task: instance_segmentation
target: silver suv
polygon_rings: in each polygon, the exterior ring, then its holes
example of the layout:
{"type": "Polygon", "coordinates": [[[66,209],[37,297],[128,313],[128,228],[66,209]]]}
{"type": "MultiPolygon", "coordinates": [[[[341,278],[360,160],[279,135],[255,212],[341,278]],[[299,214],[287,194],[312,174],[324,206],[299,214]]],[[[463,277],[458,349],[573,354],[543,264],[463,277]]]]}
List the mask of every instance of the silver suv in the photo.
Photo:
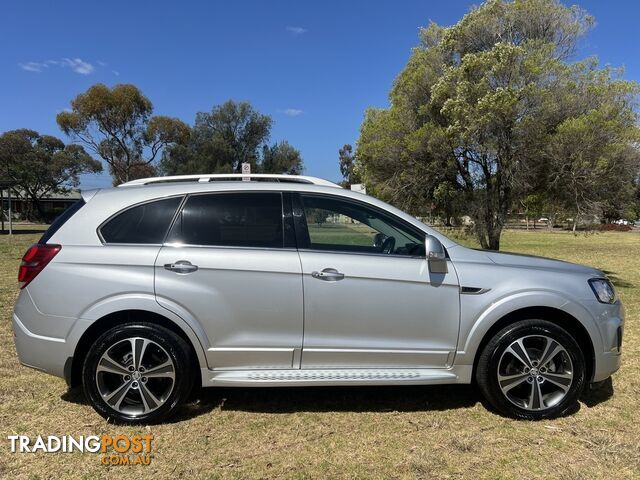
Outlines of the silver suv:
{"type": "Polygon", "coordinates": [[[188,397],[193,387],[245,386],[374,385],[476,383],[487,401],[501,413],[523,419],[551,418],[568,412],[587,384],[603,381],[619,368],[624,318],[623,307],[606,275],[595,269],[554,260],[465,248],[388,204],[313,177],[269,175],[204,175],[141,179],[114,188],[83,192],[83,200],[66,211],[24,256],[19,273],[21,288],[12,320],[20,363],[65,378],[70,386],[82,384],[87,397],[99,414],[117,422],[151,423],[167,417],[188,397]]]}

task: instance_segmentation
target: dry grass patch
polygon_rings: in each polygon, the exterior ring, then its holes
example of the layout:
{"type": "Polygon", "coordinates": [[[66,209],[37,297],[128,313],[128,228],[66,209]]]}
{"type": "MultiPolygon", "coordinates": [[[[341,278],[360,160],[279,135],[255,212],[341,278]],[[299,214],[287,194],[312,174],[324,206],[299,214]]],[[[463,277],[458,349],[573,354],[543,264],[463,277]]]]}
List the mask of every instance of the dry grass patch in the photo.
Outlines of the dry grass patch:
{"type": "Polygon", "coordinates": [[[577,413],[558,420],[533,423],[509,420],[484,409],[472,386],[358,388],[256,389],[225,389],[205,391],[200,402],[185,406],[171,423],[150,427],[121,427],[107,424],[85,403],[80,391],[67,391],[64,381],[20,366],[16,359],[9,317],[17,294],[16,273],[20,257],[38,235],[0,236],[0,441],[0,478],[98,478],[110,476],[139,479],[142,475],[157,478],[444,478],[564,478],[568,479],[617,478],[637,478],[640,471],[640,439],[637,416],[640,394],[640,334],[638,323],[640,304],[640,234],[630,233],[604,233],[587,237],[561,233],[506,232],[502,249],[547,256],[592,265],[610,272],[627,309],[623,365],[612,381],[613,394],[606,389],[585,395],[577,413]],[[148,432],[154,434],[154,457],[150,466],[122,467],[102,467],[96,454],[11,454],[6,436],[15,433],[37,435],[139,434],[148,432]]]}

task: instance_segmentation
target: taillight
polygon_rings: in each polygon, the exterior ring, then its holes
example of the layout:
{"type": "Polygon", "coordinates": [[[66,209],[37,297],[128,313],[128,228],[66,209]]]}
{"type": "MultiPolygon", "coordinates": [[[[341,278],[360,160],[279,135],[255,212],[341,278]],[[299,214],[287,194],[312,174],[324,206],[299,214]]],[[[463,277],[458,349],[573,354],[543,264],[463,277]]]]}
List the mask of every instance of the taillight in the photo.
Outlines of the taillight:
{"type": "Polygon", "coordinates": [[[21,289],[27,286],[45,267],[55,256],[61,249],[61,245],[51,244],[35,244],[29,248],[23,257],[19,269],[18,280],[21,284],[21,289]]]}

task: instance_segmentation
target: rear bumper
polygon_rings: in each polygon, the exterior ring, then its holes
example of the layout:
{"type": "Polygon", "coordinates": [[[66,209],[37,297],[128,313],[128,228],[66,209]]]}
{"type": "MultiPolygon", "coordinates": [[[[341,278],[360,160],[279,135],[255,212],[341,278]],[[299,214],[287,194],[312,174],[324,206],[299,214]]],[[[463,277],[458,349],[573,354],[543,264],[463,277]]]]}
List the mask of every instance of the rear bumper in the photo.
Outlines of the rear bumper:
{"type": "Polygon", "coordinates": [[[14,309],[12,320],[16,349],[21,364],[65,379],[70,370],[72,356],[82,329],[86,327],[85,323],[73,318],[50,315],[44,313],[35,306],[28,287],[20,291],[14,309]]]}
{"type": "Polygon", "coordinates": [[[68,345],[64,338],[49,337],[36,334],[28,329],[16,314],[14,313],[12,321],[16,348],[19,360],[22,365],[40,370],[53,375],[64,378],[65,376],[65,366],[68,362],[68,358],[70,357],[68,345]]]}

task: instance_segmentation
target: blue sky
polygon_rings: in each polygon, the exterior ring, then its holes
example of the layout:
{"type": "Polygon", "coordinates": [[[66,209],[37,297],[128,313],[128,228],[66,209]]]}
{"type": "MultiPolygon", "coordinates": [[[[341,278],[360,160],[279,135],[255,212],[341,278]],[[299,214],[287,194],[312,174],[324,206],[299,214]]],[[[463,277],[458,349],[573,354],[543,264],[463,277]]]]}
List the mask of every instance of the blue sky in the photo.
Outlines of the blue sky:
{"type": "MultiPolygon", "coordinates": [[[[302,152],[308,174],[338,181],[337,150],[345,143],[355,143],[364,111],[369,106],[386,106],[389,87],[417,43],[418,30],[431,20],[446,26],[459,20],[473,2],[459,1],[256,1],[223,2],[143,1],[77,2],[10,2],[4,6],[0,43],[0,132],[18,128],[30,128],[65,138],[55,124],[56,113],[68,107],[71,99],[94,83],[135,83],[152,100],[156,114],[175,116],[191,124],[197,111],[206,111],[227,99],[246,100],[275,120],[271,141],[286,139],[302,152]]],[[[627,79],[640,80],[640,60],[637,38],[640,1],[587,1],[578,3],[596,17],[597,25],[581,43],[578,58],[596,54],[602,63],[625,67],[627,79]]],[[[106,175],[83,177],[82,188],[110,185],[110,178],[106,175]]]]}

